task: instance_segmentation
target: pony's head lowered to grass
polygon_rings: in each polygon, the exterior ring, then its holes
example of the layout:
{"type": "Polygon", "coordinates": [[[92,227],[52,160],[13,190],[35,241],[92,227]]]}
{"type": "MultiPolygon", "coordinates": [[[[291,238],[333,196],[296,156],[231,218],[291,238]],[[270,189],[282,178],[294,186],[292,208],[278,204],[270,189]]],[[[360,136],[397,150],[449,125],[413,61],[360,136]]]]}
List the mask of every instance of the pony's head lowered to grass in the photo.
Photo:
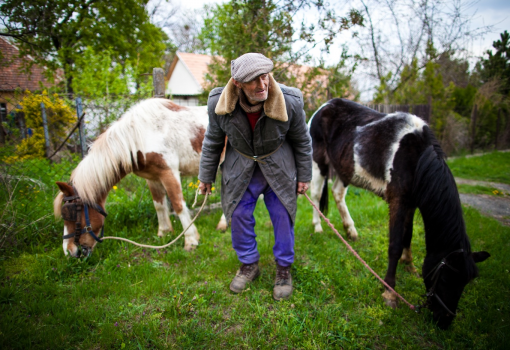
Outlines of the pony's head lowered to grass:
{"type": "Polygon", "coordinates": [[[70,254],[72,257],[89,256],[100,239],[104,224],[106,214],[104,210],[104,203],[89,203],[81,198],[74,187],[64,182],[56,182],[57,185],[61,191],[54,200],[54,213],[56,218],[61,218],[64,220],[63,249],[66,255],[70,254]]]}

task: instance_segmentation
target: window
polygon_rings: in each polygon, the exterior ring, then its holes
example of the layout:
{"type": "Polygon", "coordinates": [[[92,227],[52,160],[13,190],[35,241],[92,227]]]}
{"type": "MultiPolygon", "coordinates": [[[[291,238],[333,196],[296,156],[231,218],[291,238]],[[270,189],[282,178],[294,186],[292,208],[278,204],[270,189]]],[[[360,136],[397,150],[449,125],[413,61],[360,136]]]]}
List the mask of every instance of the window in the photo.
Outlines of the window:
{"type": "Polygon", "coordinates": [[[7,122],[7,107],[6,103],[0,103],[0,121],[3,122],[7,122]]]}

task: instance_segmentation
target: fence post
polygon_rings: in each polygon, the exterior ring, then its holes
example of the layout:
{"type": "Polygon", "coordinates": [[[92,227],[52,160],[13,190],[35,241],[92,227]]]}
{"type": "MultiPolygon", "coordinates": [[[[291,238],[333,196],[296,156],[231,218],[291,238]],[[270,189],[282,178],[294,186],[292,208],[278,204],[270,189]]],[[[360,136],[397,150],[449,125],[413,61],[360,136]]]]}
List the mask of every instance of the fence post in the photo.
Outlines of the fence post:
{"type": "Polygon", "coordinates": [[[26,132],[24,120],[24,111],[23,113],[22,108],[19,104],[15,106],[16,110],[19,110],[16,113],[16,120],[21,132],[22,139],[25,139],[26,137],[26,132]]]}
{"type": "Polygon", "coordinates": [[[472,131],[471,150],[471,154],[475,153],[474,152],[474,148],[476,132],[476,128],[477,110],[477,106],[475,103],[471,119],[472,127],[472,131]]]}
{"type": "Polygon", "coordinates": [[[43,122],[43,126],[45,141],[45,149],[46,157],[49,157],[50,153],[50,142],[49,135],[47,118],[45,106],[43,102],[41,102],[42,118],[43,122]]]}
{"type": "Polygon", "coordinates": [[[164,74],[164,70],[161,68],[153,68],[153,79],[154,93],[154,97],[164,98],[165,96],[165,87],[164,74]]]}
{"type": "MultiPolygon", "coordinates": [[[[85,137],[85,124],[84,119],[82,119],[79,126],[79,134],[81,149],[81,155],[82,159],[84,158],[87,153],[87,149],[85,137]]],[[[82,102],[81,97],[77,97],[76,99],[76,103],[77,115],[79,119],[82,115],[82,102]]]]}
{"type": "Polygon", "coordinates": [[[499,134],[500,125],[501,115],[501,108],[498,109],[498,114],[496,122],[496,129],[494,145],[494,149],[497,150],[499,134]]]}

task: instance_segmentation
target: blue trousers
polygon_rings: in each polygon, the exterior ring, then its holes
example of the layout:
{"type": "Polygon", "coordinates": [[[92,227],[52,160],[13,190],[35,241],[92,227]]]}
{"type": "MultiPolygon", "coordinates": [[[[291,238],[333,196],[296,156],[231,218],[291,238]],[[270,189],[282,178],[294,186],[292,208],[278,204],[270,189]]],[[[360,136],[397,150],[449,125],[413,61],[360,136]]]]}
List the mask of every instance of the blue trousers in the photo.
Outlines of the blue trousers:
{"type": "Polygon", "coordinates": [[[274,228],[275,244],[273,248],[273,252],[276,262],[281,266],[290,266],[294,260],[294,227],[290,216],[287,210],[276,195],[271,189],[258,165],[257,165],[250,183],[240,202],[233,213],[231,223],[232,241],[233,247],[237,254],[239,261],[245,264],[250,264],[259,261],[260,256],[257,247],[255,228],[255,219],[253,215],[256,205],[258,197],[262,194],[264,195],[264,201],[274,228]]]}

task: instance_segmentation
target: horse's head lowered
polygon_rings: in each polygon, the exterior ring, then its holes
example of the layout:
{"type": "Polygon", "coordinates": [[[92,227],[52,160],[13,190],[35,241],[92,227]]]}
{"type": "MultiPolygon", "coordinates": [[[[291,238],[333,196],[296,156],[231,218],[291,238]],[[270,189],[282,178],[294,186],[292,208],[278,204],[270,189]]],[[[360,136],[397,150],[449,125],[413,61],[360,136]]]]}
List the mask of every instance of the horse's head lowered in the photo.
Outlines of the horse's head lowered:
{"type": "Polygon", "coordinates": [[[101,205],[94,203],[87,203],[82,200],[74,187],[66,183],[60,182],[56,182],[61,192],[55,199],[54,204],[54,212],[56,217],[61,217],[64,221],[63,248],[66,255],[69,253],[72,257],[89,256],[97,243],[101,241],[102,236],[103,238],[104,221],[107,214],[101,205]]]}
{"type": "Polygon", "coordinates": [[[423,266],[423,274],[427,292],[427,299],[426,306],[432,311],[434,320],[441,329],[446,329],[450,326],[456,315],[457,306],[466,285],[479,274],[476,264],[485,260],[491,255],[484,251],[467,253],[462,249],[458,249],[448,254],[437,262],[437,259],[426,259],[423,266]]]}

